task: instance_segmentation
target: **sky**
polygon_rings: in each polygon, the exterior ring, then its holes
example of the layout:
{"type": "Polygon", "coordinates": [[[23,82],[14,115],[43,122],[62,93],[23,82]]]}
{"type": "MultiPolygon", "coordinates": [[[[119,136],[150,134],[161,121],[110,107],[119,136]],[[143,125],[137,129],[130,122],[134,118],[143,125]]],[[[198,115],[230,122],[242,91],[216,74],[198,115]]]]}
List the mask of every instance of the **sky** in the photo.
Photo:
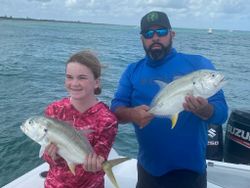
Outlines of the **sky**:
{"type": "Polygon", "coordinates": [[[141,17],[151,10],[164,11],[168,16],[173,28],[189,28],[206,29],[210,28],[217,29],[250,31],[250,0],[0,0],[0,16],[8,16],[25,18],[48,19],[58,20],[77,21],[99,23],[117,24],[122,25],[132,25],[139,26],[141,17]]]}

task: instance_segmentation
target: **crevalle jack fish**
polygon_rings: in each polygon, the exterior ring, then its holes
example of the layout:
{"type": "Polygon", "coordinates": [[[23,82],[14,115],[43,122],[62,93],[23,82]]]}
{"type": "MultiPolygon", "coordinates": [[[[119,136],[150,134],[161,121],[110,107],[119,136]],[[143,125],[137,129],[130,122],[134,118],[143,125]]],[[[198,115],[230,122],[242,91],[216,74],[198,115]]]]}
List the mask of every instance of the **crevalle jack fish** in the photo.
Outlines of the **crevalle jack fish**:
{"type": "Polygon", "coordinates": [[[225,83],[224,75],[217,71],[205,69],[200,69],[202,70],[195,71],[177,79],[167,84],[164,82],[157,80],[155,81],[161,88],[152,101],[149,112],[157,116],[169,117],[172,121],[172,129],[174,128],[177,122],[179,113],[184,110],[183,105],[185,101],[185,96],[190,95],[197,97],[199,96],[207,99],[212,96],[220,90],[225,83]]]}
{"type": "MultiPolygon", "coordinates": [[[[51,143],[55,144],[58,149],[57,153],[66,161],[71,172],[75,175],[75,166],[79,164],[83,164],[86,156],[93,151],[93,149],[85,135],[81,132],[76,130],[68,124],[54,119],[42,116],[35,116],[26,120],[20,127],[23,132],[29,137],[36,142],[41,145],[39,156],[41,157],[44,152],[46,147],[51,143]]],[[[102,165],[104,171],[110,179],[114,186],[114,187],[119,188],[119,187],[115,178],[112,171],[112,167],[121,163],[129,159],[125,157],[126,158],[122,158],[114,159],[109,161],[105,161],[102,165]]]]}

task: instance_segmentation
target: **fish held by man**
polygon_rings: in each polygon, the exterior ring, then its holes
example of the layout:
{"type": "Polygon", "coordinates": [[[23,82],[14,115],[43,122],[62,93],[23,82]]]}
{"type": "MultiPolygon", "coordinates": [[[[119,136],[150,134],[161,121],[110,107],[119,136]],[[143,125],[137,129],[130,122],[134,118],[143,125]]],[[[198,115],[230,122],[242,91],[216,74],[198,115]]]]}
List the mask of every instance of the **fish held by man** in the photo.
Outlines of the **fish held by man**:
{"type": "MultiPolygon", "coordinates": [[[[86,130],[84,136],[83,132],[78,131],[68,124],[67,123],[50,118],[42,116],[35,116],[26,120],[20,127],[23,132],[29,137],[36,142],[41,145],[39,156],[42,156],[47,146],[52,143],[56,145],[58,149],[57,153],[66,161],[71,172],[75,175],[75,166],[79,164],[83,164],[86,156],[93,151],[93,149],[85,135],[91,130],[86,130]]],[[[112,167],[117,165],[129,159],[125,157],[106,161],[101,165],[104,171],[110,179],[113,184],[116,188],[120,188],[119,187],[115,178],[112,171],[112,167]]]]}
{"type": "Polygon", "coordinates": [[[161,88],[152,101],[152,103],[149,112],[157,116],[162,116],[171,118],[172,124],[172,129],[174,128],[177,122],[179,113],[184,110],[183,105],[185,101],[185,96],[191,95],[197,97],[209,98],[219,91],[225,83],[224,75],[217,71],[213,70],[205,69],[195,71],[177,79],[167,84],[161,81],[155,81],[161,88]]]}

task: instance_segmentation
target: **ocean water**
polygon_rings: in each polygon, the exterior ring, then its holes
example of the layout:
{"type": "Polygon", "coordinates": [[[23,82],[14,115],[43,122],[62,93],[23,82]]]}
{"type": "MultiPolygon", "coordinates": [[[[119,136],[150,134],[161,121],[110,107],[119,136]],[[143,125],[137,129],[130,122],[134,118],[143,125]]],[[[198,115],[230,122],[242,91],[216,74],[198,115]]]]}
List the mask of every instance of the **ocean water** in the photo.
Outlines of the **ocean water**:
{"type": "MultiPolygon", "coordinates": [[[[42,115],[45,107],[50,103],[67,95],[64,86],[64,75],[65,63],[69,56],[83,49],[90,49],[95,52],[104,66],[102,76],[102,86],[103,90],[99,98],[109,105],[121,74],[129,63],[136,61],[144,56],[144,52],[140,41],[139,28],[134,26],[128,26],[93,24],[53,22],[28,21],[14,20],[0,20],[0,187],[42,163],[38,156],[40,146],[32,141],[22,133],[19,127],[24,120],[33,115],[42,115]]],[[[213,30],[213,34],[208,34],[206,30],[175,28],[176,34],[174,41],[174,47],[179,51],[183,52],[203,55],[212,60],[218,70],[222,71],[225,75],[228,82],[224,89],[225,94],[230,110],[237,109],[249,109],[250,107],[250,32],[213,30]]],[[[137,146],[132,125],[130,124],[119,126],[119,132],[116,138],[114,146],[119,154],[131,157],[136,157],[137,151],[137,146]]]]}

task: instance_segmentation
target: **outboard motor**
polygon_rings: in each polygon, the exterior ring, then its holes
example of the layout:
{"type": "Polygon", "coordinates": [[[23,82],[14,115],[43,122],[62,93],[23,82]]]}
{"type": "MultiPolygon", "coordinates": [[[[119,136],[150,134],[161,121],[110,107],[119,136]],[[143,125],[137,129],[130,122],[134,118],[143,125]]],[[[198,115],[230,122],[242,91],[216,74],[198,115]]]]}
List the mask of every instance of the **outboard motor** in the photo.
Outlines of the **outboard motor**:
{"type": "Polygon", "coordinates": [[[226,131],[225,141],[224,160],[225,162],[238,163],[246,164],[250,164],[250,111],[246,111],[234,110],[231,114],[227,124],[226,131]]]}
{"type": "Polygon", "coordinates": [[[212,124],[208,125],[208,142],[206,150],[206,158],[211,160],[222,161],[223,159],[223,132],[222,127],[221,125],[217,125],[212,124]]]}

